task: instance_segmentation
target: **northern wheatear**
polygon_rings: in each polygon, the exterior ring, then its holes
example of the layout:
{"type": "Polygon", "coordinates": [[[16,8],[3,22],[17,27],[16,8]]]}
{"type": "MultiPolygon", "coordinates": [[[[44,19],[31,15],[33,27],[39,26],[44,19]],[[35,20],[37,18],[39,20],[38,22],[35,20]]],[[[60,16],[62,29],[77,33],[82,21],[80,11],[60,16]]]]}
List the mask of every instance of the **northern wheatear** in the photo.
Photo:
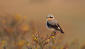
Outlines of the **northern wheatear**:
{"type": "Polygon", "coordinates": [[[49,28],[47,29],[52,29],[54,32],[59,31],[62,33],[64,33],[59,24],[57,21],[56,19],[55,21],[55,17],[53,15],[49,14],[47,17],[46,26],[49,28]]]}

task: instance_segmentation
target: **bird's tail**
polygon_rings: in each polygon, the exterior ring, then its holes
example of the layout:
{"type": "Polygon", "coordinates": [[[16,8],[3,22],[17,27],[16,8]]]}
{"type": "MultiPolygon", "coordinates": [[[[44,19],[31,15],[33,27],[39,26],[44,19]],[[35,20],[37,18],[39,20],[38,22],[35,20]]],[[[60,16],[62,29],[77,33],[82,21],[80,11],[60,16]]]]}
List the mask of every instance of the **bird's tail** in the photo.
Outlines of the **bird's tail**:
{"type": "Polygon", "coordinates": [[[57,24],[59,28],[58,30],[62,33],[64,34],[64,32],[61,28],[59,24],[57,24]]]}
{"type": "Polygon", "coordinates": [[[61,28],[60,31],[60,32],[64,34],[64,32],[61,28]]]}

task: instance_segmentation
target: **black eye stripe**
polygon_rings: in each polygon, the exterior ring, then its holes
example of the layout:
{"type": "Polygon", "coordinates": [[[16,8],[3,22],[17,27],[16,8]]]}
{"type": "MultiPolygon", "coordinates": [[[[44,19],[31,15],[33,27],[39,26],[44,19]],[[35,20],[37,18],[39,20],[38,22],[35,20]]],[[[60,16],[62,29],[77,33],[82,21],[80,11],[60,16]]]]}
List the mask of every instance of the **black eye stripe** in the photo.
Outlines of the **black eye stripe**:
{"type": "Polygon", "coordinates": [[[52,17],[51,17],[49,18],[54,18],[52,17]]]}
{"type": "Polygon", "coordinates": [[[49,18],[55,18],[52,16],[48,16],[50,17],[46,17],[49,18]]]}

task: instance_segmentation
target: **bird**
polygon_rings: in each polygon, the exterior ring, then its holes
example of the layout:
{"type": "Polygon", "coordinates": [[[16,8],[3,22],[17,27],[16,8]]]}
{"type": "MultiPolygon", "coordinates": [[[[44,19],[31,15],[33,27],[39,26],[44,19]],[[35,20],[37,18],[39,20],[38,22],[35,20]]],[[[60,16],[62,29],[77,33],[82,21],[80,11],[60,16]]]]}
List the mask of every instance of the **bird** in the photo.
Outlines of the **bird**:
{"type": "Polygon", "coordinates": [[[64,34],[64,32],[61,27],[57,20],[54,18],[56,17],[51,14],[47,14],[49,15],[46,17],[46,25],[48,29],[52,30],[56,33],[58,31],[64,34]]]}

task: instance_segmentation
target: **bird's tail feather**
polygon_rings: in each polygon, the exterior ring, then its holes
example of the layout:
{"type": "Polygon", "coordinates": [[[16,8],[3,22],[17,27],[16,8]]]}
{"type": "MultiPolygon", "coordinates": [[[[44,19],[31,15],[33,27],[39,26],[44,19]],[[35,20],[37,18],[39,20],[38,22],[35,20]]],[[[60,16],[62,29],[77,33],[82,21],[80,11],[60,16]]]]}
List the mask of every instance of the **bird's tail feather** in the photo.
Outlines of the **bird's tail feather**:
{"type": "Polygon", "coordinates": [[[59,28],[58,30],[62,33],[64,34],[64,32],[61,28],[59,24],[57,24],[59,28]]]}
{"type": "Polygon", "coordinates": [[[59,30],[61,31],[59,32],[64,33],[62,29],[59,30]]]}

